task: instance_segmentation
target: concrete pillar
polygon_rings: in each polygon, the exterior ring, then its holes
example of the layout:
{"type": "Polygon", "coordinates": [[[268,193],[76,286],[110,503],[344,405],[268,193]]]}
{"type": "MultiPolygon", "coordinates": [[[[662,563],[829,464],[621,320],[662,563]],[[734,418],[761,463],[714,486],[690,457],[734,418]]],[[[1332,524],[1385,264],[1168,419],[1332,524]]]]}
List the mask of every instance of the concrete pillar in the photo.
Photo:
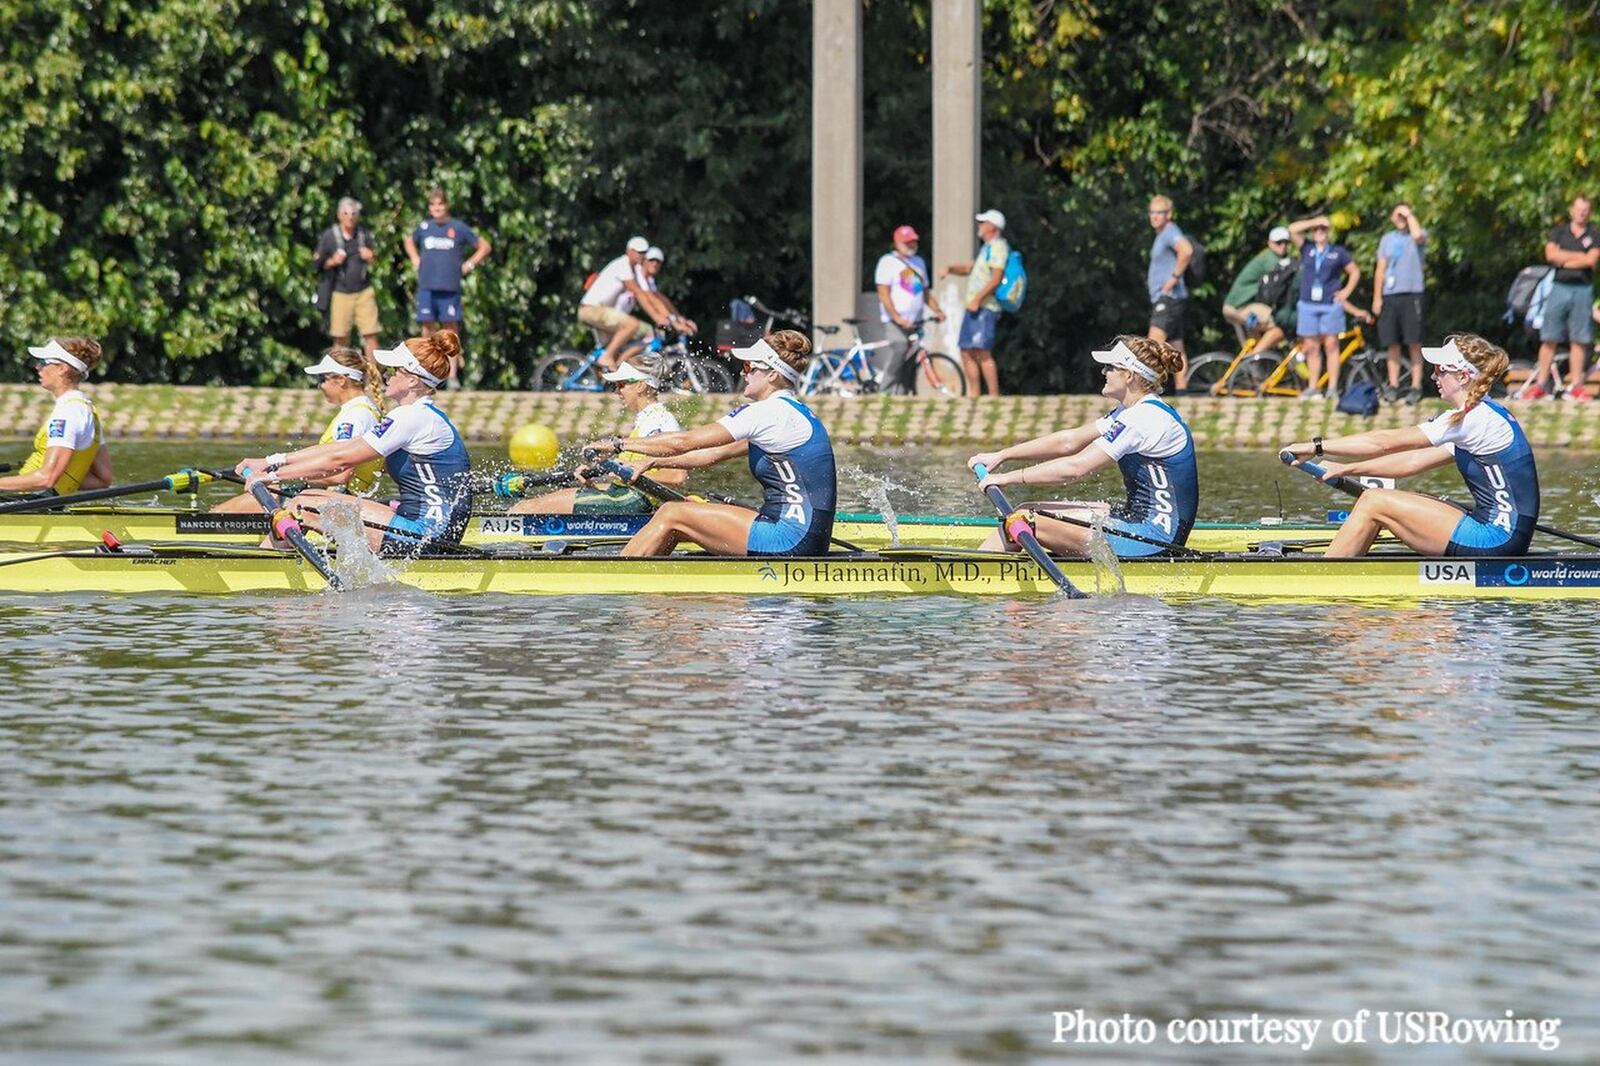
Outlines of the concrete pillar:
{"type": "MultiPolygon", "coordinates": [[[[974,216],[979,209],[981,161],[981,0],[935,0],[932,6],[932,108],[933,190],[932,247],[925,253],[935,279],[949,263],[972,259],[977,247],[974,216]]],[[[942,307],[958,322],[961,311],[960,301],[947,301],[947,283],[936,283],[942,307]]],[[[953,344],[946,344],[944,350],[953,351],[953,344]]]]}
{"type": "Polygon", "coordinates": [[[812,219],[812,265],[813,323],[834,324],[855,314],[857,290],[864,282],[861,262],[863,199],[862,94],[862,0],[813,0],[812,219]]]}

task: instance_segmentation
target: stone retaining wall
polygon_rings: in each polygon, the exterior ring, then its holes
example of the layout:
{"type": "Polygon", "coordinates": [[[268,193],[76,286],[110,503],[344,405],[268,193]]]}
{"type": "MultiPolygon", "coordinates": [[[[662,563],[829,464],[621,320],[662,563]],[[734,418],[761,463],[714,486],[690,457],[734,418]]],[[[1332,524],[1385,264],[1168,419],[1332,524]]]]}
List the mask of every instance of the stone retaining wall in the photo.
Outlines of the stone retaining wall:
{"type": "MultiPolygon", "coordinates": [[[[319,434],[331,413],[315,389],[99,384],[90,388],[112,439],[302,440],[319,434]]],[[[1099,396],[1055,395],[943,400],[885,397],[816,399],[812,405],[837,441],[858,443],[980,444],[1015,440],[1082,423],[1103,414],[1107,405],[1099,396]]],[[[1189,421],[1200,445],[1208,447],[1267,447],[1289,440],[1408,425],[1442,409],[1437,399],[1417,407],[1387,406],[1372,420],[1338,414],[1331,401],[1303,402],[1292,399],[1226,399],[1182,397],[1173,402],[1189,421]]],[[[465,391],[443,394],[440,403],[472,442],[501,442],[519,425],[535,421],[550,426],[564,441],[614,432],[626,425],[614,398],[603,395],[465,391]]],[[[1545,402],[1512,405],[1530,439],[1539,446],[1596,450],[1600,445],[1600,405],[1545,402]]],[[[0,436],[32,438],[49,409],[50,397],[36,386],[0,385],[0,436]]],[[[668,401],[685,425],[709,421],[725,413],[737,400],[731,397],[678,397],[668,401]]]]}

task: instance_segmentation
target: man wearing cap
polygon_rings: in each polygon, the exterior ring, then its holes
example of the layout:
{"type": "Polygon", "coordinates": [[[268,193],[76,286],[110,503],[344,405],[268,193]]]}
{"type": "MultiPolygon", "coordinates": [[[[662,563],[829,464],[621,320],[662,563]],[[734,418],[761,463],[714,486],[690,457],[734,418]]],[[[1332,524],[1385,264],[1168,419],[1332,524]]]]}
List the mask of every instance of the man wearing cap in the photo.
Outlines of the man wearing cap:
{"type": "MultiPolygon", "coordinates": [[[[1184,340],[1185,316],[1188,294],[1183,278],[1193,253],[1193,245],[1173,219],[1173,203],[1167,196],[1159,195],[1152,198],[1148,208],[1149,223],[1155,231],[1147,271],[1147,286],[1151,307],[1147,336],[1154,340],[1168,342],[1181,353],[1185,352],[1184,340]]],[[[1184,364],[1175,377],[1174,386],[1180,391],[1186,386],[1187,364],[1185,356],[1184,364]]]]}
{"type": "Polygon", "coordinates": [[[380,324],[375,292],[367,272],[375,254],[372,233],[359,224],[362,205],[352,197],[344,197],[338,203],[336,223],[321,235],[313,253],[314,264],[322,275],[321,289],[326,289],[328,332],[335,347],[346,346],[353,326],[360,333],[365,353],[370,356],[376,349],[380,324]]]}
{"type": "Polygon", "coordinates": [[[1010,248],[1003,235],[1007,220],[1000,211],[991,208],[975,216],[977,223],[977,234],[982,246],[975,260],[966,263],[950,264],[946,273],[967,276],[965,313],[962,320],[959,339],[967,395],[999,394],[997,367],[993,355],[993,347],[1001,306],[995,295],[1002,280],[1010,248]]]}
{"type": "Polygon", "coordinates": [[[649,295],[650,305],[648,311],[656,321],[663,321],[667,327],[689,335],[698,333],[697,323],[681,314],[673,302],[659,288],[658,277],[664,265],[664,252],[660,247],[651,245],[644,254],[641,277],[645,293],[649,295]]]}
{"type": "Polygon", "coordinates": [[[935,320],[942,321],[944,317],[930,288],[927,264],[918,254],[919,236],[910,225],[901,225],[892,233],[892,250],[879,258],[874,271],[874,281],[880,305],[880,316],[889,345],[879,373],[883,391],[901,395],[907,392],[904,361],[909,345],[908,333],[918,329],[927,309],[935,320]]]}
{"type": "MultiPolygon", "coordinates": [[[[1265,300],[1261,291],[1263,278],[1294,263],[1289,253],[1291,242],[1288,228],[1280,225],[1270,230],[1266,247],[1250,260],[1236,277],[1224,300],[1223,317],[1236,328],[1241,348],[1248,337],[1256,338],[1255,350],[1262,351],[1270,350],[1283,340],[1285,333],[1276,320],[1277,307],[1265,300]]],[[[1284,286],[1286,292],[1279,294],[1278,304],[1284,304],[1288,286],[1284,286]]]]}
{"type": "Polygon", "coordinates": [[[84,337],[56,337],[43,347],[28,347],[29,354],[38,364],[38,383],[54,397],[54,405],[36,435],[33,451],[16,474],[0,478],[0,492],[51,495],[64,495],[84,489],[100,488],[111,484],[112,468],[98,413],[80,387],[102,355],[99,343],[84,337]]]}
{"type": "MultiPolygon", "coordinates": [[[[643,268],[644,257],[651,246],[644,236],[634,236],[627,241],[624,254],[608,262],[589,283],[580,304],[578,320],[594,332],[597,342],[606,346],[599,363],[606,370],[615,370],[622,348],[630,342],[648,340],[653,334],[652,327],[629,313],[638,305],[649,315],[652,311],[643,268]]],[[[659,325],[666,325],[664,316],[652,316],[659,325]]]]}
{"type": "MultiPolygon", "coordinates": [[[[520,501],[509,508],[509,513],[601,515],[630,515],[651,513],[654,507],[652,500],[638,489],[605,475],[595,475],[588,467],[579,467],[577,474],[585,484],[520,501]]],[[[617,370],[604,373],[602,377],[616,393],[624,410],[634,417],[627,436],[635,439],[682,431],[682,425],[659,398],[659,357],[653,353],[638,353],[620,364],[617,370]]],[[[687,477],[687,469],[660,468],[651,471],[651,479],[673,487],[682,485],[687,477]]],[[[623,451],[615,459],[624,466],[632,469],[647,458],[637,452],[623,451]]],[[[501,494],[502,479],[496,483],[496,492],[501,494]]]]}
{"type": "Polygon", "coordinates": [[[1394,228],[1381,238],[1377,255],[1371,311],[1377,318],[1378,344],[1387,350],[1388,385],[1386,398],[1392,401],[1400,398],[1400,358],[1402,344],[1410,350],[1410,389],[1404,400],[1409,405],[1416,405],[1422,397],[1423,367],[1422,349],[1423,329],[1423,247],[1428,237],[1407,203],[1399,203],[1393,209],[1390,217],[1394,228]]]}
{"type": "MultiPolygon", "coordinates": [[[[443,187],[435,186],[429,191],[427,205],[429,216],[404,239],[405,250],[418,276],[416,319],[425,338],[440,330],[459,334],[462,317],[462,283],[492,251],[491,243],[464,223],[452,217],[443,187]],[[463,258],[463,252],[470,252],[470,258],[463,258]]],[[[457,357],[452,361],[447,387],[458,387],[461,362],[457,357]]]]}

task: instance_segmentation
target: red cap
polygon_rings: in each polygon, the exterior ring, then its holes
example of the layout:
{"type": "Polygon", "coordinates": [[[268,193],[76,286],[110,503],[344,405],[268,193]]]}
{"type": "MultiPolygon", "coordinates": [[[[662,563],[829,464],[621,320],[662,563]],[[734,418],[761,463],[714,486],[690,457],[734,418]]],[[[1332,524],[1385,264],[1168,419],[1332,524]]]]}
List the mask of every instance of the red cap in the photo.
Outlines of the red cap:
{"type": "Polygon", "coordinates": [[[919,241],[918,233],[909,225],[901,225],[893,231],[893,240],[897,242],[915,242],[919,241]]]}

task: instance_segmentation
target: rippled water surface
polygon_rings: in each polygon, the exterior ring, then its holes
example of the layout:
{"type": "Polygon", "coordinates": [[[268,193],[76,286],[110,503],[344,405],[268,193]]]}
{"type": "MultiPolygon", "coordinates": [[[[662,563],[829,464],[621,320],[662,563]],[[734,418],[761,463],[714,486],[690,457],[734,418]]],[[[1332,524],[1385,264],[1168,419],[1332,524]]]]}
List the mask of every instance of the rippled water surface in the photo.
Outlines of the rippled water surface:
{"type": "MultiPolygon", "coordinates": [[[[1600,611],[1582,604],[1366,606],[1038,600],[437,597],[380,587],[340,597],[0,599],[0,1055],[19,1061],[706,1062],[863,1061],[1600,1061],[1600,734],[1589,674],[1600,652],[1600,611]],[[1054,1046],[1053,1010],[1096,1014],[1347,1016],[1362,1008],[1561,1017],[1561,1049],[1370,1046],[1297,1052],[1054,1046]]],[[[1205,455],[1209,519],[1277,513],[1310,515],[1339,500],[1283,474],[1267,456],[1205,455]]],[[[920,493],[890,493],[908,509],[979,512],[955,453],[857,451],[846,499],[883,473],[920,493]]],[[[1551,518],[1593,533],[1589,461],[1557,457],[1544,463],[1551,518]]],[[[132,473],[158,473],[175,451],[131,451],[132,473]]]]}

